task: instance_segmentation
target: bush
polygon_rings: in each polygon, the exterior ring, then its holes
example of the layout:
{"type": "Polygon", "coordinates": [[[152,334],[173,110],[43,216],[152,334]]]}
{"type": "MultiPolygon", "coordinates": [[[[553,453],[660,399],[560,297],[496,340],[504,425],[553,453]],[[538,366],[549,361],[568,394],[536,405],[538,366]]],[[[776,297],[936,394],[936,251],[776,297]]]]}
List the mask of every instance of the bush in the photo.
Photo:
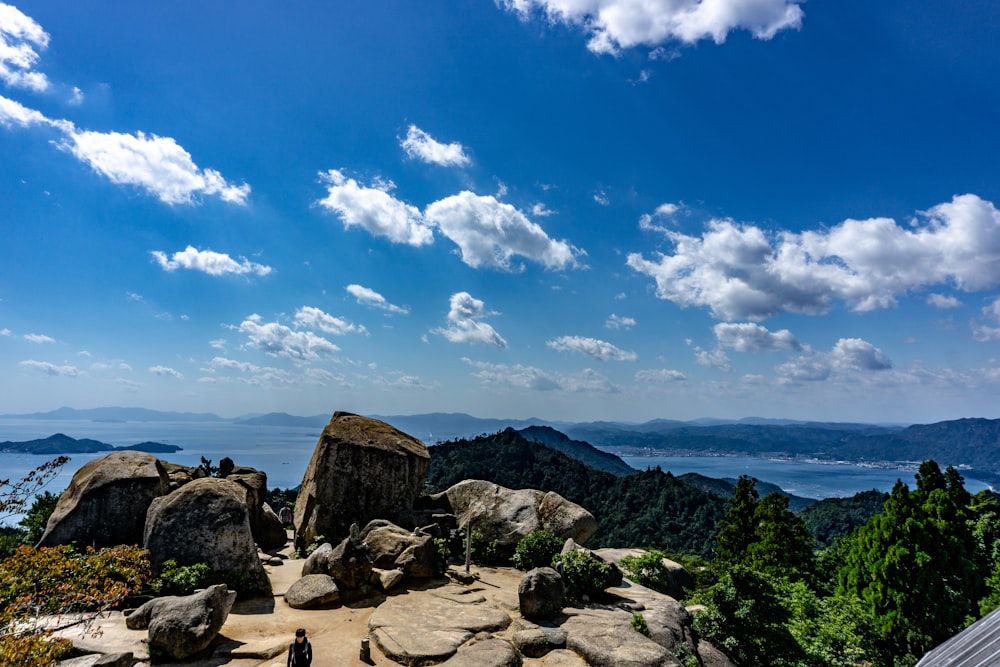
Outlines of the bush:
{"type": "Polygon", "coordinates": [[[648,626],[642,613],[633,613],[632,618],[631,625],[634,630],[647,637],[651,636],[648,626]]]}
{"type": "Polygon", "coordinates": [[[602,595],[605,588],[615,584],[615,567],[583,551],[572,551],[565,554],[559,554],[553,560],[553,564],[560,573],[566,586],[567,596],[572,600],[579,602],[585,602],[602,595]]]}
{"type": "Polygon", "coordinates": [[[668,556],[663,551],[651,550],[639,556],[625,556],[620,560],[619,565],[627,577],[636,583],[667,595],[671,589],[670,571],[663,561],[668,556]]]}
{"type": "Polygon", "coordinates": [[[551,567],[554,557],[559,554],[565,541],[548,531],[544,530],[536,530],[522,538],[516,548],[512,560],[515,567],[520,570],[525,571],[540,567],[551,567]]]}
{"type": "Polygon", "coordinates": [[[509,550],[505,553],[497,538],[488,542],[482,532],[478,530],[473,530],[471,534],[471,559],[478,564],[490,566],[501,566],[510,564],[509,550]]]}
{"type": "Polygon", "coordinates": [[[151,589],[158,595],[173,595],[182,596],[189,595],[199,588],[204,588],[212,583],[213,573],[209,566],[203,563],[186,566],[179,566],[175,560],[168,560],[163,563],[162,571],[159,577],[151,583],[151,589]]]}

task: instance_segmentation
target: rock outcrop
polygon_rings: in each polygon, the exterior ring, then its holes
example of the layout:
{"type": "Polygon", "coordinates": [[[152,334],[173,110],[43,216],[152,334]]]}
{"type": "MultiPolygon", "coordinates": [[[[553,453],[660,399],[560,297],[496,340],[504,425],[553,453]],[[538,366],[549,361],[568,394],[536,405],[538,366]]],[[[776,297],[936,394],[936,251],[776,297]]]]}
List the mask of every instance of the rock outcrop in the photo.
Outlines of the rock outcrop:
{"type": "Polygon", "coordinates": [[[40,540],[39,546],[52,546],[74,542],[81,546],[109,547],[124,544],[142,544],[146,512],[153,500],[170,492],[170,479],[161,463],[151,454],[135,451],[119,451],[89,462],[78,470],[61,496],[40,540]]]}
{"type": "Polygon", "coordinates": [[[284,596],[285,602],[291,607],[297,609],[308,609],[321,608],[340,601],[340,592],[333,578],[324,574],[311,574],[302,577],[290,586],[284,596]]]}
{"type": "Polygon", "coordinates": [[[157,651],[175,660],[183,660],[207,648],[224,624],[235,599],[235,592],[229,592],[223,583],[210,587],[199,593],[182,597],[170,596],[154,599],[144,604],[126,618],[126,627],[135,630],[148,628],[149,644],[151,651],[157,651]]]}
{"type": "MultiPolygon", "coordinates": [[[[687,591],[693,591],[695,587],[695,578],[683,565],[664,557],[661,561],[666,569],[669,585],[665,593],[676,599],[684,599],[687,595],[687,591]]],[[[608,562],[618,565],[621,559],[627,556],[641,556],[647,552],[642,549],[623,549],[605,548],[592,551],[597,556],[608,562]]]]}
{"type": "Polygon", "coordinates": [[[443,564],[430,535],[408,531],[384,520],[370,522],[359,536],[370,551],[374,567],[385,570],[400,569],[406,576],[414,578],[428,578],[436,576],[443,571],[443,564]]]}
{"type": "Polygon", "coordinates": [[[565,603],[566,593],[562,578],[557,571],[550,567],[542,567],[528,571],[521,580],[518,590],[519,607],[522,615],[529,618],[536,617],[540,618],[551,617],[561,612],[565,603]]]}
{"type": "Polygon", "coordinates": [[[597,530],[597,520],[585,509],[551,492],[547,493],[533,489],[511,490],[488,481],[478,480],[465,480],[432,497],[433,501],[446,504],[457,518],[460,526],[470,521],[474,530],[480,531],[488,542],[496,540],[500,546],[513,547],[527,534],[540,529],[548,530],[561,538],[570,538],[583,545],[597,530]]]}
{"type": "Polygon", "coordinates": [[[341,586],[346,589],[356,590],[361,588],[369,581],[373,566],[371,555],[365,543],[347,536],[335,547],[328,543],[321,544],[306,560],[302,568],[302,575],[319,574],[329,575],[341,586]]]}
{"type": "Polygon", "coordinates": [[[204,563],[217,573],[228,575],[241,594],[252,594],[269,590],[268,580],[258,557],[251,530],[245,488],[234,481],[215,478],[205,478],[190,482],[171,494],[156,499],[151,503],[147,514],[143,544],[150,552],[150,559],[154,574],[158,573],[166,560],[174,560],[180,565],[204,563]]]}
{"type": "Polygon", "coordinates": [[[295,507],[296,547],[303,549],[320,535],[333,539],[343,537],[352,523],[365,525],[373,519],[394,519],[397,514],[409,510],[422,490],[430,459],[427,447],[420,441],[381,421],[343,412],[337,412],[323,431],[303,478],[295,507]]]}

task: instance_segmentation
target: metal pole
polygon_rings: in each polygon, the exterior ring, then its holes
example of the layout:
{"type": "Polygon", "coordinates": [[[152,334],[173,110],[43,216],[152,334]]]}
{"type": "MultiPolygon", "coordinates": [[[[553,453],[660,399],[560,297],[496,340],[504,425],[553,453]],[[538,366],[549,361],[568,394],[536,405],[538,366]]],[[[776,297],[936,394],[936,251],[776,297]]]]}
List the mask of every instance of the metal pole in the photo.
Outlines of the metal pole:
{"type": "Polygon", "coordinates": [[[465,568],[466,574],[470,574],[471,546],[471,518],[466,525],[466,545],[465,564],[465,568]]]}

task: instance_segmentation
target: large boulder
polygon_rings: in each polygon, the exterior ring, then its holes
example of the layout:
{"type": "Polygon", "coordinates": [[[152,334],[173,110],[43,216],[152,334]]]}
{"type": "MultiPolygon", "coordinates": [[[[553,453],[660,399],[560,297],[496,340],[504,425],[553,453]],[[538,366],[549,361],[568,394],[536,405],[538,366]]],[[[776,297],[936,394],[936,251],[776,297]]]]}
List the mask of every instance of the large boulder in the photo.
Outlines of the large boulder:
{"type": "Polygon", "coordinates": [[[284,596],[285,602],[294,609],[306,609],[321,608],[340,601],[340,591],[335,582],[330,576],[323,574],[310,574],[302,577],[290,586],[284,596]]]}
{"type": "Polygon", "coordinates": [[[302,481],[294,511],[297,548],[303,549],[320,535],[333,540],[346,535],[351,524],[365,525],[374,518],[394,519],[397,514],[410,510],[422,490],[430,459],[427,447],[420,441],[381,421],[343,412],[337,412],[323,431],[302,481]]]}
{"type": "Polygon", "coordinates": [[[285,544],[287,537],[283,529],[279,532],[274,528],[280,524],[272,510],[268,515],[269,506],[265,511],[267,492],[267,477],[265,472],[247,466],[235,466],[230,459],[226,458],[220,464],[220,476],[241,486],[246,490],[246,500],[249,512],[251,531],[257,544],[265,551],[280,547],[285,544]]]}
{"type": "Polygon", "coordinates": [[[374,567],[385,570],[400,569],[409,577],[418,578],[429,578],[439,575],[443,570],[443,565],[431,535],[409,531],[382,520],[370,522],[359,535],[370,551],[374,567]]]}
{"type": "Polygon", "coordinates": [[[550,567],[543,567],[530,570],[523,576],[518,589],[519,607],[522,615],[529,618],[536,617],[550,617],[560,613],[565,603],[566,593],[562,578],[558,572],[550,567]]]}
{"type": "Polygon", "coordinates": [[[322,544],[306,559],[301,572],[302,576],[317,574],[329,575],[343,588],[353,590],[361,589],[369,580],[373,567],[371,555],[366,545],[358,539],[347,537],[334,547],[329,543],[322,544]]]}
{"type": "Polygon", "coordinates": [[[487,481],[479,480],[464,480],[431,498],[436,502],[445,500],[461,526],[471,521],[473,530],[479,530],[488,542],[495,540],[502,546],[513,547],[525,536],[536,530],[542,529],[547,530],[564,539],[570,538],[583,545],[596,531],[597,521],[588,511],[552,492],[547,493],[532,489],[512,490],[487,481]]]}
{"type": "Polygon", "coordinates": [[[170,480],[162,464],[151,454],[135,451],[119,451],[89,462],[75,473],[67,489],[62,493],[37,546],[52,546],[74,542],[81,546],[105,547],[126,544],[141,544],[147,510],[154,499],[170,492],[170,480]]]}
{"type": "Polygon", "coordinates": [[[148,628],[150,652],[159,652],[175,660],[183,660],[207,648],[223,626],[235,599],[235,592],[228,592],[225,584],[218,584],[192,595],[180,597],[168,596],[151,600],[126,617],[126,626],[133,630],[148,628]]]}
{"type": "Polygon", "coordinates": [[[245,488],[235,482],[225,479],[205,478],[190,482],[171,494],[158,498],[150,505],[147,515],[143,544],[150,553],[150,560],[154,574],[160,573],[164,561],[175,560],[180,566],[204,563],[216,573],[225,574],[239,592],[252,594],[271,590],[268,580],[259,559],[251,532],[245,488]]]}
{"type": "MultiPolygon", "coordinates": [[[[285,545],[288,539],[288,535],[284,526],[277,515],[268,503],[264,503],[259,518],[255,535],[259,545],[264,551],[271,551],[279,548],[285,545]]],[[[253,533],[253,523],[251,527],[253,533]]]]}

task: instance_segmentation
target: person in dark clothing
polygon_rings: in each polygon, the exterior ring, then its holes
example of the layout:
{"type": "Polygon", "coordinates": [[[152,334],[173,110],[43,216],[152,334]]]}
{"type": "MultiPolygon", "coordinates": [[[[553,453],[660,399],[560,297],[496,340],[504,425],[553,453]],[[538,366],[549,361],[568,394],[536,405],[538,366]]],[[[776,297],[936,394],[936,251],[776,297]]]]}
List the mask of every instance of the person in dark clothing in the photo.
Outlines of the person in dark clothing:
{"type": "Polygon", "coordinates": [[[295,640],[291,643],[288,654],[287,667],[310,667],[312,660],[312,648],[310,642],[306,637],[306,633],[305,629],[300,628],[295,631],[295,640]]]}

